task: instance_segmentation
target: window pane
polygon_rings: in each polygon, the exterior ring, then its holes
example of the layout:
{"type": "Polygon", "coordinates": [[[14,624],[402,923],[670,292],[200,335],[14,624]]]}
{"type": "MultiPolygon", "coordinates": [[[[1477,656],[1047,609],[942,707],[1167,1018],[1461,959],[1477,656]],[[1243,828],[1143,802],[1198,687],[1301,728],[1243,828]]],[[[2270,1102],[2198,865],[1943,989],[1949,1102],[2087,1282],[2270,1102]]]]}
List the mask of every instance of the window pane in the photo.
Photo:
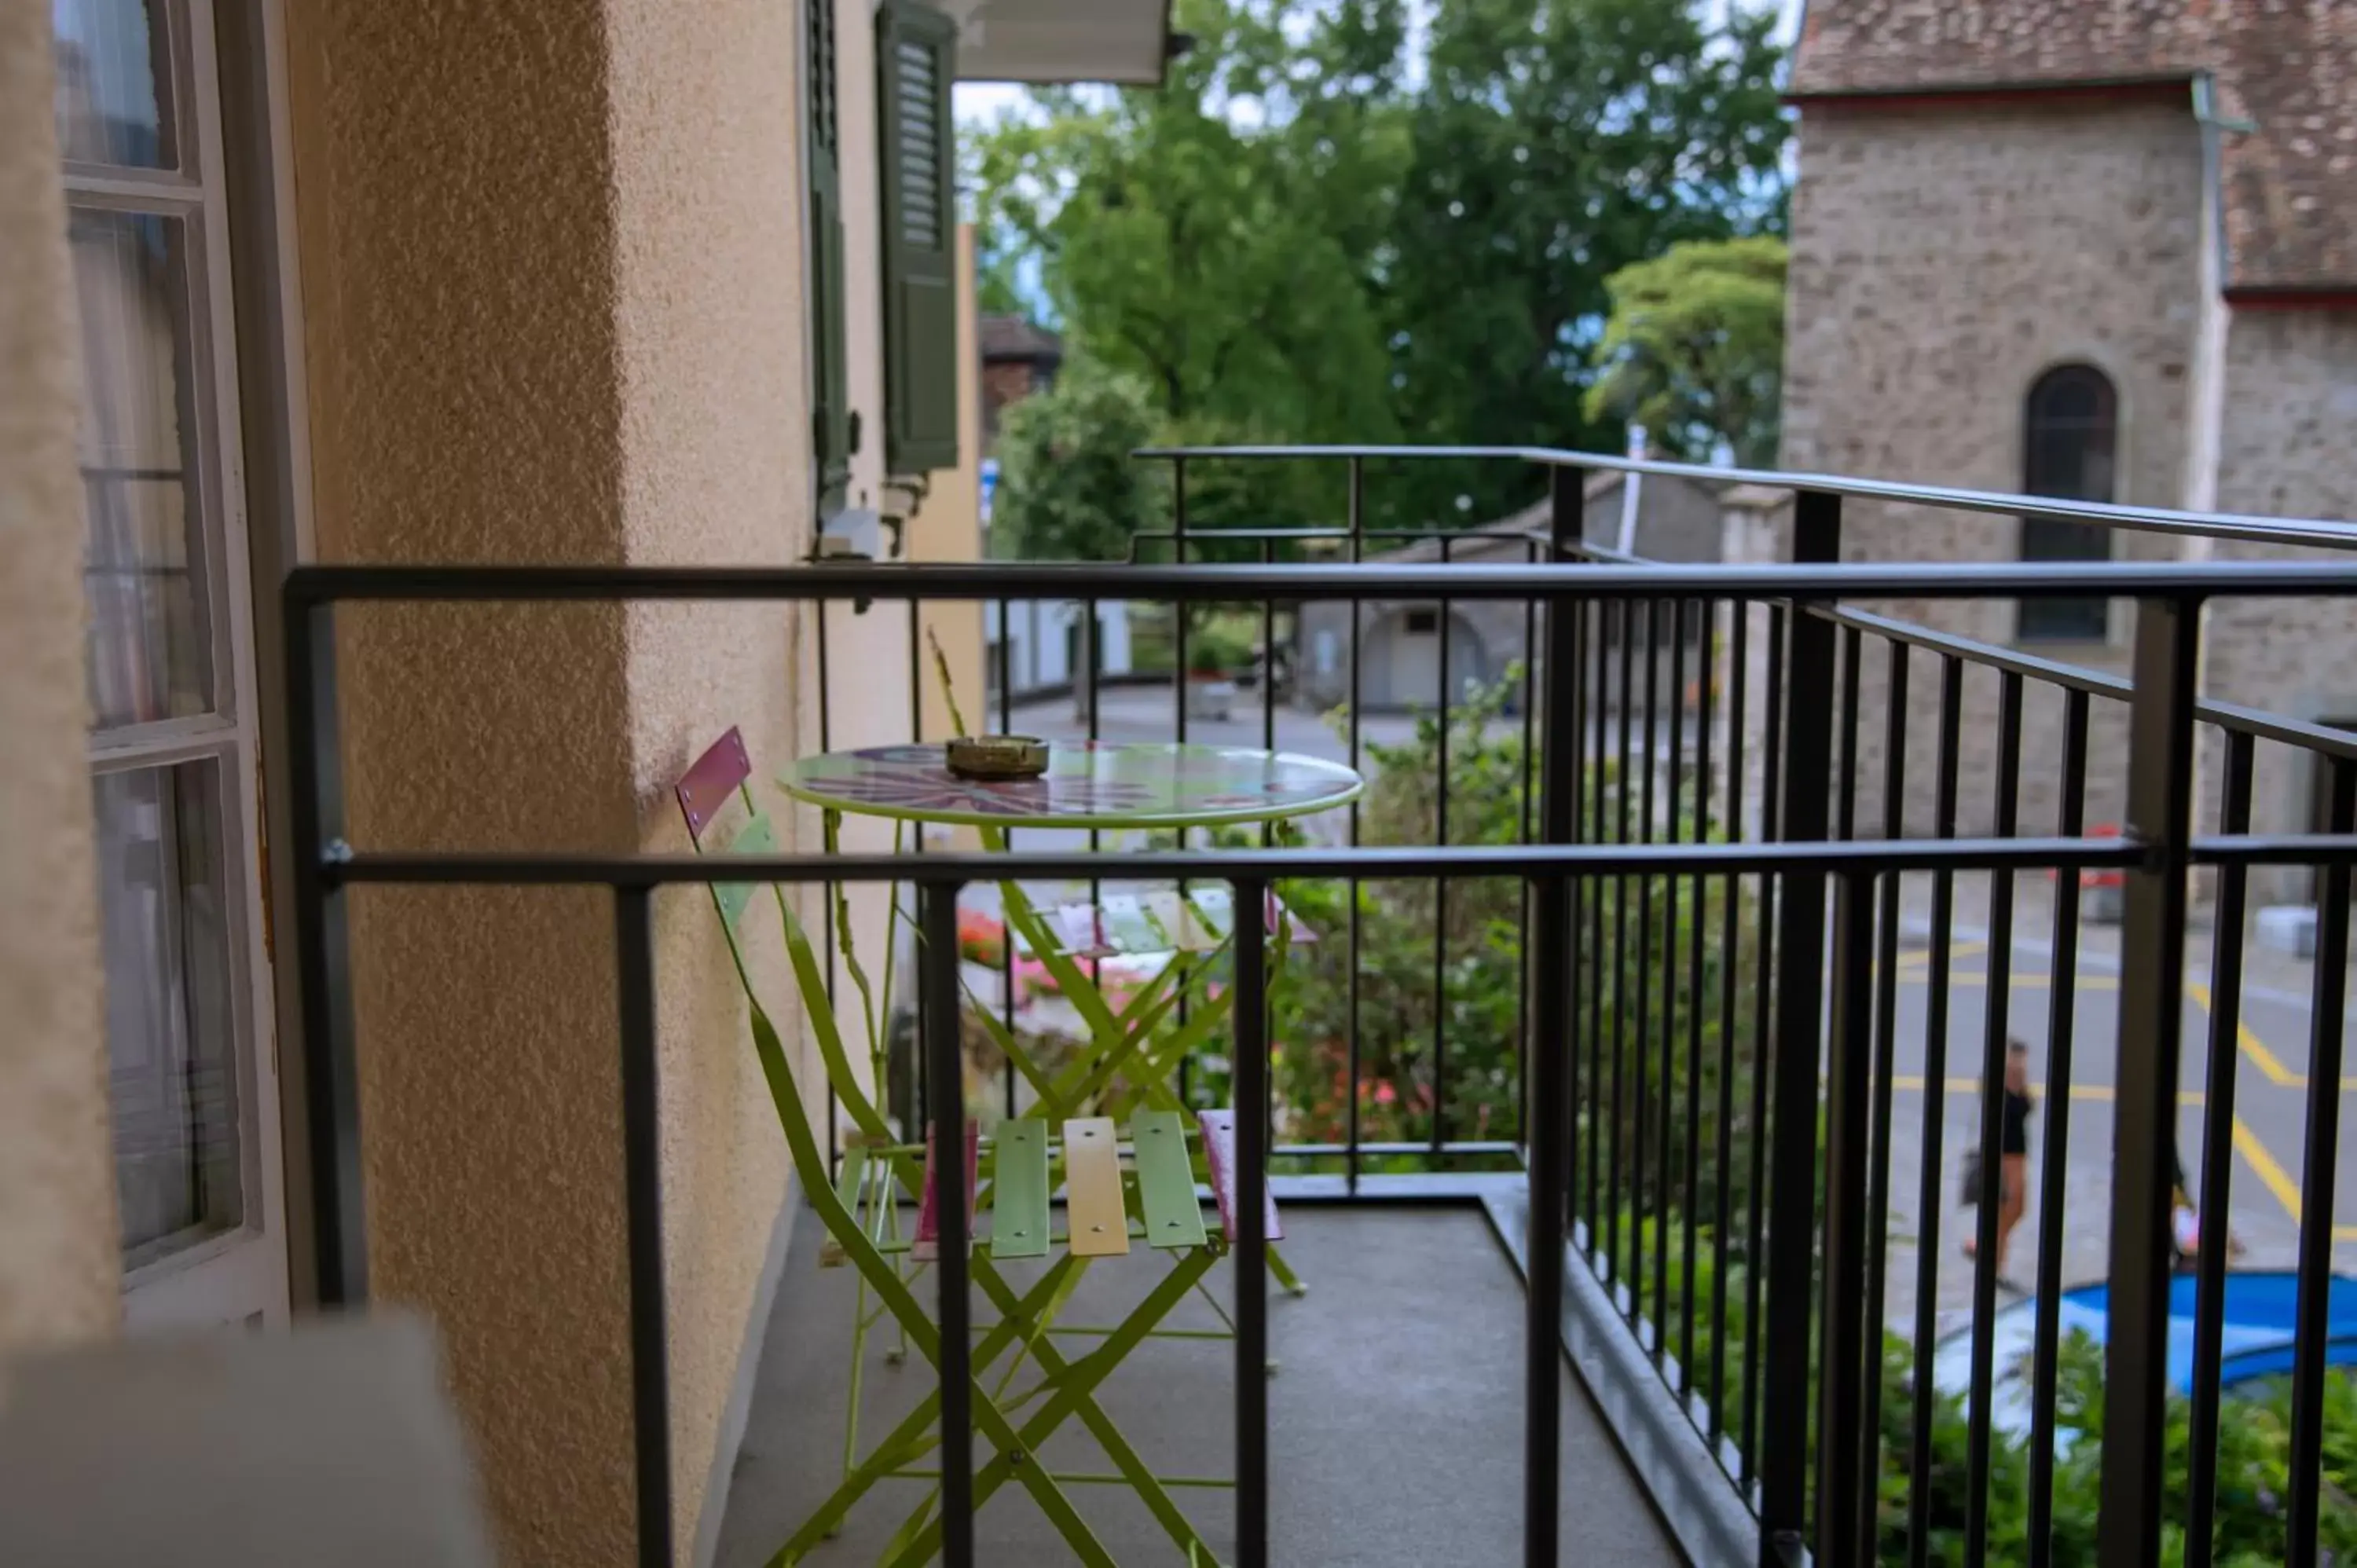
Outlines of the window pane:
{"type": "Polygon", "coordinates": [[[80,309],[85,384],[80,456],[86,509],[86,591],[90,607],[88,679],[95,726],[103,728],[203,713],[212,708],[212,671],[200,574],[205,558],[198,532],[184,225],[178,219],[77,208],[70,218],[70,253],[80,309]]]}
{"type": "Polygon", "coordinates": [[[224,813],[217,764],[208,762],[102,774],[94,780],[114,1155],[126,1264],[135,1265],[240,1224],[242,1217],[236,1067],[228,868],[222,859],[224,813]]]}
{"type": "Polygon", "coordinates": [[[165,29],[144,0],[52,0],[56,78],[55,115],[62,156],[71,161],[136,167],[177,166],[167,83],[171,81],[164,48],[165,29]]]}

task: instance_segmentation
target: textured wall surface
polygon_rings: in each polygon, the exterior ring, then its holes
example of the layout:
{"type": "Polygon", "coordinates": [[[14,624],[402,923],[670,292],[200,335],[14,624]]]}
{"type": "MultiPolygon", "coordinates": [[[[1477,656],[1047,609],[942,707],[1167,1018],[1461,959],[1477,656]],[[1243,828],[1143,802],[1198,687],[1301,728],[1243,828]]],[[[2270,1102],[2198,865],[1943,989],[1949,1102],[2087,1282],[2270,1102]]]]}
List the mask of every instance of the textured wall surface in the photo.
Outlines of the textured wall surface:
{"type": "MultiPolygon", "coordinates": [[[[2188,402],[2201,302],[2201,147],[2190,114],[2171,106],[2127,105],[1980,106],[1954,113],[1824,106],[1804,112],[1793,213],[1782,462],[1788,467],[2003,490],[2021,488],[2023,399],[2037,375],[2059,362],[2092,362],[2114,379],[2122,409],[2116,499],[2169,507],[2181,499],[2188,402]]],[[[2007,519],[1851,502],[1845,511],[1845,554],[1888,561],[2018,559],[2019,525],[2007,519]]],[[[2062,702],[2034,692],[2026,704],[2021,822],[2029,832],[2053,822],[2060,771],[2062,702]]],[[[1910,671],[1907,827],[1932,826],[1932,760],[1937,748],[1937,670],[1919,653],[1910,671]]],[[[2115,821],[2125,800],[2125,708],[2097,702],[2092,718],[2089,821],[2115,821]]],[[[2012,641],[2014,606],[1985,601],[1867,607],[1991,642],[2012,641]]],[[[1964,691],[1963,753],[1967,778],[1990,779],[1996,759],[1997,683],[1993,673],[1970,671],[1964,691]]],[[[1862,814],[1878,822],[1887,658],[1872,646],[1863,673],[1862,814]]],[[[2115,606],[2109,645],[2060,644],[2050,650],[2072,663],[2122,670],[2133,611],[2115,606]]],[[[2118,534],[2114,548],[2123,559],[2174,554],[2175,544],[2151,535],[2118,534]]],[[[1994,791],[1967,789],[1958,812],[1965,831],[1989,824],[1994,791]]]]}
{"type": "MultiPolygon", "coordinates": [[[[2357,311],[2274,311],[2244,309],[2234,312],[2228,329],[2217,502],[2224,510],[2357,521],[2357,311]]],[[[2205,688],[2210,694],[2307,720],[2357,725],[2357,604],[2347,600],[2221,600],[2210,607],[2205,688]]],[[[2308,829],[2319,777],[2311,755],[2263,744],[2254,753],[2253,824],[2261,832],[2308,829]]],[[[2345,553],[2218,542],[2216,560],[2349,558],[2345,553]]],[[[2258,875],[2261,897],[2297,897],[2306,893],[2309,873],[2288,870],[2258,875]]],[[[2205,746],[2205,785],[2218,779],[2218,746],[2205,746]]]]}
{"type": "Polygon", "coordinates": [[[0,627],[5,627],[8,655],[0,671],[0,1013],[8,1020],[0,1048],[0,1348],[105,1333],[119,1321],[119,1251],[107,1122],[107,1058],[102,1014],[83,671],[82,524],[74,435],[81,402],[71,326],[73,309],[53,129],[49,7],[37,0],[0,0],[0,232],[7,235],[8,265],[0,269],[0,627]]]}
{"type": "MultiPolygon", "coordinates": [[[[567,0],[522,10],[450,15],[335,3],[289,16],[318,536],[328,559],[541,562],[784,562],[807,548],[809,527],[793,11],[741,2],[694,8],[567,0]]],[[[357,900],[354,934],[373,1264],[382,1294],[425,1305],[440,1324],[508,1562],[568,1564],[628,1561],[634,1530],[610,901],[602,892],[385,890],[357,900]]],[[[353,616],[343,650],[351,825],[360,843],[624,849],[683,845],[670,783],[728,725],[740,724],[762,771],[795,751],[799,620],[787,607],[377,607],[353,616]]],[[[657,903],[675,1504],[683,1553],[693,1537],[785,1182],[784,1147],[747,1043],[743,1005],[706,902],[682,890],[657,903]]],[[[755,973],[784,1028],[795,1011],[773,961],[755,973]]]]}
{"type": "MultiPolygon", "coordinates": [[[[808,553],[812,532],[802,251],[797,23],[794,7],[748,0],[681,6],[664,0],[608,4],[618,255],[624,553],[632,564],[788,564],[808,553]]],[[[786,1188],[787,1150],[749,1042],[744,1002],[707,896],[678,888],[656,906],[665,1123],[663,1174],[671,1316],[675,1506],[683,1551],[698,1519],[723,1420],[744,1348],[759,1276],[786,1188]]],[[[684,768],[730,725],[741,725],[755,765],[755,794],[780,805],[769,776],[796,753],[801,671],[799,606],[632,606],[625,621],[632,781],[644,848],[687,847],[672,786],[684,768]]],[[[793,1038],[794,996],[774,919],[755,925],[748,955],[768,1011],[793,1038]]],[[[791,842],[791,813],[780,810],[778,828],[791,842]]],[[[805,1063],[802,1083],[823,1082],[805,1063]]]]}
{"type": "MultiPolygon", "coordinates": [[[[454,19],[426,9],[334,3],[289,14],[289,56],[319,549],[328,560],[613,561],[621,556],[620,369],[613,328],[615,257],[602,6],[585,0],[454,19]]],[[[610,911],[601,893],[387,888],[356,897],[352,931],[371,1263],[378,1294],[425,1307],[440,1327],[505,1559],[521,1563],[620,1562],[630,1551],[632,1509],[610,911]]],[[[629,848],[635,836],[619,607],[382,607],[348,613],[341,662],[350,825],[358,843],[629,848]]]]}

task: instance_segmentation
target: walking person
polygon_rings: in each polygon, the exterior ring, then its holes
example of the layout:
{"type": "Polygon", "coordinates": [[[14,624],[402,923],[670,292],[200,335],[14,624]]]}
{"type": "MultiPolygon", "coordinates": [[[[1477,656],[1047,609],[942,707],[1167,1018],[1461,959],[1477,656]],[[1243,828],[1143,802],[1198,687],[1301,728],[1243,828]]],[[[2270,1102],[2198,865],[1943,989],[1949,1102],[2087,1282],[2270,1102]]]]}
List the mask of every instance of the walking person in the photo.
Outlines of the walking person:
{"type": "MultiPolygon", "coordinates": [[[[2000,1283],[2004,1283],[2009,1237],[2026,1214],[2029,1172],[2028,1124],[2032,1111],[2028,1046],[2018,1039],[2008,1040],[2003,1083],[1998,1199],[1996,1236],[1995,1269],[2000,1283]]],[[[1977,1237],[1966,1236],[1962,1247],[1966,1257],[1976,1257],[1977,1237]]]]}

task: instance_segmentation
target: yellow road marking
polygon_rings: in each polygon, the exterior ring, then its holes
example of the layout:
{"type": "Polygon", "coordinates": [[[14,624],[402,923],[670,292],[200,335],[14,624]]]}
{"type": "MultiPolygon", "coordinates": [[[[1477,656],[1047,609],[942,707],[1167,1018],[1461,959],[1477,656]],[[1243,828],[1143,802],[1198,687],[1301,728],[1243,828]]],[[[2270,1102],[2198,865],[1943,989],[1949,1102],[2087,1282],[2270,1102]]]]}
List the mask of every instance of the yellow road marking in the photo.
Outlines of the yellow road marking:
{"type": "MultiPolygon", "coordinates": [[[[2293,1073],[2255,1034],[2237,1013],[2238,1047],[2270,1081],[2284,1087],[2306,1087],[2305,1076],[2293,1073]]],[[[2184,992],[2207,1014],[2213,1012],[2212,993],[2207,984],[2188,980],[2184,992]]]]}
{"type": "MultiPolygon", "coordinates": [[[[1984,940],[1968,940],[1951,944],[1949,950],[1951,958],[1975,956],[1986,952],[1989,944],[1984,940]]],[[[1928,965],[1932,951],[1928,948],[1901,951],[1899,961],[1903,965],[1928,965]]]]}
{"type": "MultiPolygon", "coordinates": [[[[2084,992],[2111,992],[2119,989],[2119,977],[2105,975],[2081,975],[2076,978],[2076,989],[2084,992]]],[[[2014,972],[2008,977],[2013,988],[2027,989],[2050,988],[2052,976],[2040,972],[2014,972]]],[[[1986,987],[1989,975],[1981,972],[1951,973],[1951,986],[1962,988],[1986,987]]],[[[1925,983],[1910,975],[1910,983],[1925,983]]]]}
{"type": "MultiPolygon", "coordinates": [[[[2235,1148],[2296,1224],[2302,1223],[2303,1207],[2301,1190],[2263,1142],[2239,1117],[2233,1124],[2233,1140],[2235,1148]]],[[[2332,1227],[2332,1238],[2337,1242],[2357,1241],[2357,1224],[2338,1224],[2332,1227]]]]}
{"type": "Polygon", "coordinates": [[[2264,1144],[2240,1117],[2233,1122],[2232,1136],[2235,1149],[2296,1223],[2301,1219],[2302,1201],[2298,1187],[2264,1144]]]}

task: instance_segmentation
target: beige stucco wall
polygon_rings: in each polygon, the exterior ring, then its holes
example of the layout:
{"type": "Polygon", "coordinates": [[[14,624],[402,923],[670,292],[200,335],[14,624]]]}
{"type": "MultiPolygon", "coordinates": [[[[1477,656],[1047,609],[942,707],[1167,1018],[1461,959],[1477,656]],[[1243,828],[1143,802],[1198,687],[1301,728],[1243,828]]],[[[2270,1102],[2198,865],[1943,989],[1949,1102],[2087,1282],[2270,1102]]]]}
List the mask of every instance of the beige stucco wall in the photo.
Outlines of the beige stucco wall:
{"type": "MultiPolygon", "coordinates": [[[[2202,161],[2198,129],[2188,110],[2176,105],[2077,103],[1884,112],[1849,104],[1803,113],[1793,212],[1781,465],[1793,468],[2010,491],[2022,485],[2022,400],[2040,371],[2066,360],[2095,363],[2115,381],[2122,409],[2116,499],[2158,507],[2180,504],[2185,478],[2185,435],[2201,319],[2202,161]]],[[[1851,502],[1844,510],[1844,553],[1852,560],[2017,560],[2019,525],[2009,519],[1851,502]]],[[[2062,701],[2041,687],[2025,702],[2021,821],[2026,832],[2050,829],[2059,794],[2062,701]]],[[[1909,830],[1929,831],[1937,727],[1937,669],[1919,654],[1910,673],[1909,830]]],[[[2097,702],[2092,715],[2088,820],[2116,822],[2125,801],[2126,706],[2097,702]]],[[[2013,640],[2015,606],[2002,600],[1871,606],[1880,611],[1998,644],[2013,640]]],[[[1987,779],[1995,768],[1998,679],[1977,669],[1964,682],[1963,737],[1967,777],[1987,779]]],[[[1885,660],[1878,648],[1864,669],[1863,820],[1878,821],[1885,660]]],[[[2060,644],[2046,650],[2072,663],[2124,671],[2132,608],[2115,606],[2109,645],[2060,644]]],[[[2174,541],[2125,532],[2114,540],[2119,558],[2174,557],[2174,541]]],[[[1989,826],[1993,790],[1965,789],[1959,818],[1965,831],[1989,826]]]]}
{"type": "MultiPolygon", "coordinates": [[[[290,10],[289,46],[318,538],[323,557],[364,560],[781,563],[810,542],[797,141],[798,21],[791,6],[582,0],[457,16],[339,1],[290,10]]],[[[354,940],[372,1263],[380,1296],[424,1304],[441,1326],[508,1562],[574,1564],[629,1560],[633,1520],[611,910],[603,892],[375,889],[355,898],[354,940]]],[[[795,753],[804,619],[788,607],[374,607],[349,614],[342,668],[351,836],[366,844],[683,848],[671,781],[726,725],[739,724],[761,768],[795,753]]],[[[689,1551],[786,1187],[786,1160],[708,905],[683,890],[657,901],[662,1134],[675,1500],[683,1555],[689,1551]]],[[[774,962],[755,976],[788,1026],[791,991],[774,962]]]]}
{"type": "Polygon", "coordinates": [[[120,1319],[119,1254],[107,1124],[106,1052],[102,1019],[83,662],[82,522],[74,438],[80,395],[57,145],[53,132],[50,11],[43,0],[0,0],[0,232],[8,235],[8,264],[0,270],[0,618],[10,652],[0,671],[0,1013],[8,1022],[0,1048],[0,1348],[110,1332],[120,1319]]]}

